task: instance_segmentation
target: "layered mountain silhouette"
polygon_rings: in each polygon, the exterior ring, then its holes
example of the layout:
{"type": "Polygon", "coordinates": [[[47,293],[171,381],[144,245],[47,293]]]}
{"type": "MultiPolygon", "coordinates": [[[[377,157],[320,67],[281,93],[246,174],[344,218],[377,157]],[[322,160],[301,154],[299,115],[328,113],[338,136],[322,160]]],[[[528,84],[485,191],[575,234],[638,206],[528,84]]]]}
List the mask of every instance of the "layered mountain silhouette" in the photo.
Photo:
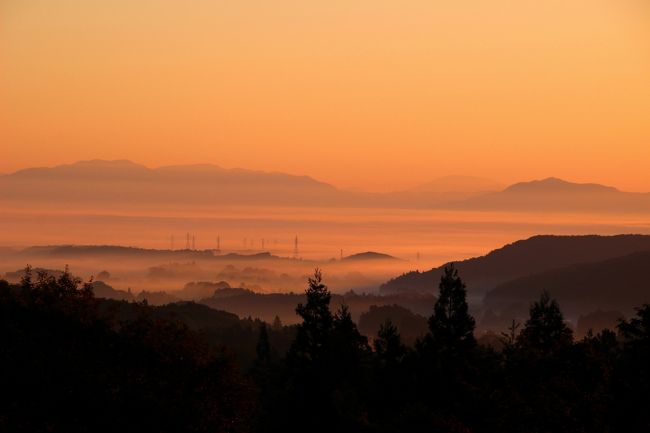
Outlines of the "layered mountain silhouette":
{"type": "Polygon", "coordinates": [[[470,198],[452,205],[455,209],[492,210],[562,212],[597,212],[602,213],[645,212],[650,211],[650,194],[624,192],[612,187],[590,183],[583,184],[569,182],[556,178],[551,177],[546,179],[514,184],[502,191],[470,198]]]}
{"type": "Polygon", "coordinates": [[[496,310],[502,310],[514,304],[527,305],[538,298],[542,290],[549,290],[552,296],[558,300],[566,312],[571,314],[602,309],[610,309],[623,311],[629,314],[632,307],[650,302],[650,250],[601,261],[571,265],[536,273],[499,284],[492,290],[488,292],[484,300],[484,307],[496,310]]]}
{"type": "Polygon", "coordinates": [[[418,190],[383,194],[340,190],[331,185],[306,176],[296,176],[283,173],[224,168],[210,164],[169,166],[152,169],[126,160],[106,161],[101,159],[51,167],[31,168],[0,176],[0,200],[28,204],[33,204],[114,205],[142,206],[149,204],[208,206],[239,205],[252,205],[384,207],[428,207],[455,199],[464,198],[477,194],[476,190],[461,193],[447,190],[454,181],[446,180],[447,187],[424,187],[418,190]]]}
{"type": "MultiPolygon", "coordinates": [[[[151,205],[163,205],[167,207],[186,206],[217,206],[240,205],[291,206],[409,207],[428,207],[451,200],[469,197],[472,193],[453,193],[427,189],[383,194],[339,190],[331,185],[306,176],[296,176],[283,173],[224,168],[210,164],[172,166],[156,168],[150,168],[125,160],[108,161],[93,160],[52,167],[31,168],[0,176],[0,198],[7,202],[15,202],[21,205],[57,205],[88,206],[95,210],[104,205],[110,206],[121,205],[136,207],[151,205]]],[[[453,181],[446,180],[450,188],[453,181]]]]}
{"type": "Polygon", "coordinates": [[[335,198],[339,200],[342,193],[330,185],[315,180],[310,177],[239,169],[226,169],[213,165],[170,166],[153,169],[124,160],[112,161],[94,160],[47,168],[34,168],[22,170],[9,175],[0,176],[0,199],[24,202],[46,202],[84,204],[118,203],[129,204],[157,203],[196,204],[252,204],[281,205],[300,204],[316,196],[327,202],[335,198]]]}
{"type": "Polygon", "coordinates": [[[554,178],[515,184],[504,189],[497,183],[486,179],[463,176],[447,176],[408,190],[388,193],[373,193],[342,190],[307,176],[296,176],[283,173],[224,168],[214,165],[184,165],[150,168],[125,160],[108,161],[92,160],[46,168],[31,168],[0,176],[0,201],[30,205],[110,206],[114,210],[122,206],[136,207],[154,204],[169,206],[218,206],[237,205],[375,207],[480,210],[578,212],[650,212],[650,194],[623,192],[611,187],[595,184],[577,184],[554,178]]]}
{"type": "MultiPolygon", "coordinates": [[[[613,259],[639,252],[650,251],[650,236],[640,235],[592,236],[538,236],[515,242],[493,251],[483,256],[454,263],[467,285],[469,294],[481,295],[511,280],[541,273],[552,270],[582,263],[597,262],[613,259]]],[[[433,293],[436,289],[443,271],[444,266],[423,272],[415,271],[404,274],[383,284],[380,289],[382,293],[394,293],[412,291],[433,293]]],[[[524,296],[526,300],[529,293],[537,293],[544,284],[540,283],[524,296]]],[[[650,261],[647,265],[648,273],[643,281],[650,281],[650,261]]],[[[509,291],[504,289],[500,293],[518,293],[516,288],[509,291]]],[[[610,267],[607,272],[617,275],[610,267]]],[[[517,283],[517,288],[524,285],[517,283]]],[[[547,288],[554,287],[549,284],[547,288]]]]}

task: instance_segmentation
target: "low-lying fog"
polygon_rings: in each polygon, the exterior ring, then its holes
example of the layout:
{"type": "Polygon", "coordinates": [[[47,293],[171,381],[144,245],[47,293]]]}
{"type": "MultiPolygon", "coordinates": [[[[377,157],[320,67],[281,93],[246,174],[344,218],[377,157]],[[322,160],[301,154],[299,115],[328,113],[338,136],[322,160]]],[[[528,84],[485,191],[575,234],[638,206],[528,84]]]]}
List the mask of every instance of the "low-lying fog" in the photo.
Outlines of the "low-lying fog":
{"type": "Polygon", "coordinates": [[[642,215],[588,215],[419,210],[318,208],[245,208],[213,208],[197,212],[166,210],[162,217],[157,210],[120,214],[104,212],[90,213],[68,209],[61,211],[47,210],[4,209],[0,214],[1,252],[0,274],[15,271],[28,263],[36,267],[61,269],[67,264],[75,274],[85,278],[98,275],[113,287],[125,290],[179,290],[192,281],[225,281],[234,287],[245,287],[264,292],[303,291],[305,278],[317,266],[322,268],[328,285],[335,293],[350,290],[372,292],[383,282],[406,271],[429,269],[451,260],[459,260],[484,254],[507,243],[539,234],[593,234],[650,233],[650,220],[642,215]],[[51,254],[38,249],[24,249],[34,245],[118,245],[160,250],[184,250],[187,245],[189,232],[189,246],[199,251],[221,249],[213,254],[149,254],[68,250],[51,254]],[[367,251],[375,251],[395,256],[395,260],[364,256],[354,261],[340,258],[367,251]],[[252,255],[268,251],[273,257],[240,257],[227,254],[252,255]],[[293,259],[296,235],[298,239],[298,257],[293,259]]]}

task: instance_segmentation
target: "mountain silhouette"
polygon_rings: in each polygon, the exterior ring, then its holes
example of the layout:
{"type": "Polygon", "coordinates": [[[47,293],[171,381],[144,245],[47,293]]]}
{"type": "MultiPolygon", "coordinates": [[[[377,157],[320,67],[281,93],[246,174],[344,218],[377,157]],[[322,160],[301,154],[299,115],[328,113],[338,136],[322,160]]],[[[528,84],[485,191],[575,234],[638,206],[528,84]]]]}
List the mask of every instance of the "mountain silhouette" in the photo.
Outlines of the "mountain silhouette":
{"type": "MultiPolygon", "coordinates": [[[[345,191],[307,176],[299,176],[276,172],[269,172],[240,169],[226,169],[212,164],[179,165],[151,168],[126,160],[90,160],[52,167],[29,168],[10,174],[0,175],[0,200],[35,205],[69,205],[93,208],[104,205],[113,211],[126,207],[131,208],[151,205],[178,206],[225,206],[229,205],[298,206],[387,207],[426,208],[469,196],[452,192],[426,191],[407,191],[388,193],[376,193],[345,191]]],[[[453,181],[448,179],[447,183],[451,189],[453,181]]]]}
{"type": "Polygon", "coordinates": [[[554,178],[518,183],[503,189],[495,182],[486,179],[464,176],[447,176],[408,190],[385,193],[376,193],[341,190],[327,183],[305,176],[241,169],[228,169],[209,164],[179,165],[151,168],[126,160],[90,160],[52,167],[27,168],[11,174],[0,175],[0,202],[36,206],[68,206],[95,209],[104,206],[112,211],[128,210],[152,205],[175,208],[179,206],[208,207],[234,205],[269,206],[297,206],[366,207],[506,211],[597,212],[613,213],[650,211],[650,194],[622,192],[612,187],[595,184],[577,184],[554,178]]]}
{"type": "Polygon", "coordinates": [[[3,200],[40,203],[45,202],[83,204],[144,204],[148,203],[235,204],[299,204],[316,195],[327,201],[344,194],[329,184],[317,181],[307,176],[294,176],[289,174],[238,169],[225,169],[215,165],[193,165],[150,168],[124,160],[111,161],[93,160],[47,168],[30,168],[0,177],[0,185],[3,200]]]}
{"type": "Polygon", "coordinates": [[[378,260],[388,260],[397,261],[402,260],[393,256],[383,253],[370,251],[366,252],[360,253],[350,255],[343,258],[344,261],[357,261],[378,260]]]}
{"type": "Polygon", "coordinates": [[[580,193],[615,193],[620,191],[616,188],[593,183],[573,183],[554,177],[550,177],[542,180],[536,180],[528,182],[522,182],[514,184],[505,189],[503,193],[531,193],[538,192],[543,193],[554,192],[563,194],[575,192],[580,193]]]}
{"type": "Polygon", "coordinates": [[[621,191],[613,187],[591,183],[574,183],[551,177],[546,179],[517,183],[508,187],[502,191],[483,195],[455,203],[450,207],[462,209],[501,211],[508,210],[512,211],[575,212],[602,212],[606,213],[639,212],[650,211],[650,193],[634,193],[621,191]]]}
{"type": "Polygon", "coordinates": [[[498,285],[486,294],[484,301],[485,307],[495,310],[501,310],[509,305],[518,303],[527,305],[537,299],[543,290],[550,290],[553,297],[558,300],[569,315],[601,309],[611,309],[618,310],[631,314],[634,307],[650,302],[650,247],[647,251],[642,251],[606,260],[583,263],[553,269],[514,279],[498,285]]]}
{"type": "MultiPolygon", "coordinates": [[[[650,235],[586,236],[552,236],[544,235],[518,241],[491,252],[484,256],[474,258],[454,263],[468,286],[468,292],[475,295],[484,293],[510,280],[574,264],[607,260],[642,251],[650,251],[650,235]]],[[[394,293],[408,291],[433,292],[438,285],[444,266],[422,272],[414,271],[395,278],[382,285],[380,289],[382,293],[394,293]]]]}

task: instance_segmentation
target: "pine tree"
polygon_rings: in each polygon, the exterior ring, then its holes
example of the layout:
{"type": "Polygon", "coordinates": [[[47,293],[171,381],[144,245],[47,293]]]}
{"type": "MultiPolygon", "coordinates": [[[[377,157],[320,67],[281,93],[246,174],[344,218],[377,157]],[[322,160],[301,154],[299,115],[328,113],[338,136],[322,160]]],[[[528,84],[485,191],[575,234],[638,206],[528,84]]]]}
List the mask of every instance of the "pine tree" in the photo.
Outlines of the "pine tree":
{"type": "Polygon", "coordinates": [[[556,300],[552,299],[547,291],[543,291],[539,301],[533,303],[530,308],[530,318],[526,321],[522,331],[517,340],[523,347],[545,353],[551,352],[557,349],[571,345],[573,340],[571,329],[568,327],[564,321],[563,315],[556,300]]]}
{"type": "MultiPolygon", "coordinates": [[[[303,320],[298,326],[295,339],[287,355],[289,377],[287,378],[290,400],[285,406],[291,408],[290,415],[294,420],[292,427],[301,426],[301,430],[317,432],[332,431],[334,421],[331,417],[332,405],[331,395],[336,375],[332,372],[337,368],[330,363],[334,356],[331,349],[334,318],[330,310],[331,293],[323,283],[320,270],[316,269],[313,276],[308,279],[308,287],[305,292],[307,302],[297,305],[296,312],[303,320]]],[[[274,428],[277,431],[287,431],[287,426],[274,428]]]]}
{"type": "Polygon", "coordinates": [[[469,313],[466,298],[466,287],[454,266],[450,265],[445,267],[439,286],[439,295],[434,308],[434,313],[429,319],[429,341],[439,349],[445,349],[449,350],[470,348],[476,345],[473,333],[475,326],[475,320],[469,313]]]}
{"type": "Polygon", "coordinates": [[[343,366],[349,368],[357,365],[362,357],[369,352],[369,348],[367,338],[360,333],[356,325],[352,319],[350,311],[346,305],[342,305],[337,313],[334,317],[330,350],[336,363],[343,363],[343,366]]]}
{"type": "Polygon", "coordinates": [[[406,352],[406,348],[403,344],[397,328],[389,318],[380,326],[377,337],[374,342],[374,346],[375,352],[380,360],[389,365],[394,365],[399,363],[402,359],[406,352]]]}
{"type": "Polygon", "coordinates": [[[306,296],[306,304],[300,303],[296,309],[296,313],[304,320],[298,327],[296,338],[290,350],[290,358],[296,361],[307,363],[322,359],[328,341],[331,333],[334,319],[329,307],[331,299],[331,294],[326,285],[322,283],[322,275],[320,269],[316,269],[314,273],[313,277],[308,278],[308,287],[305,292],[306,296]]]}

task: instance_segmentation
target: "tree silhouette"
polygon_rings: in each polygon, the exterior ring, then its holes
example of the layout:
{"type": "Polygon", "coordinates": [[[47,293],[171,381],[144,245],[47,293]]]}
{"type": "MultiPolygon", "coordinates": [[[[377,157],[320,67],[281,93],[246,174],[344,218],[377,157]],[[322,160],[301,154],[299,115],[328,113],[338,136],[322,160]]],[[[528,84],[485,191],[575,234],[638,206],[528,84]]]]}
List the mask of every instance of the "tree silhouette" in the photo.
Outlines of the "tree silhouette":
{"type": "Polygon", "coordinates": [[[466,298],[466,288],[453,264],[445,267],[443,275],[439,284],[439,295],[434,307],[434,311],[428,322],[429,328],[428,336],[430,343],[440,349],[454,350],[458,349],[462,350],[473,347],[476,343],[473,333],[475,326],[475,320],[469,313],[466,298]]]}
{"type": "Polygon", "coordinates": [[[172,318],[153,317],[154,307],[95,299],[89,284],[82,285],[67,269],[57,278],[41,271],[35,280],[28,271],[21,284],[0,292],[0,431],[96,432],[149,431],[163,432],[248,431],[250,402],[247,388],[231,363],[217,348],[209,345],[185,324],[172,318]],[[97,307],[102,302],[125,310],[140,309],[143,313],[118,322],[112,316],[110,305],[100,311],[97,307]]]}
{"type": "Polygon", "coordinates": [[[617,418],[621,422],[616,431],[648,431],[650,427],[650,400],[647,395],[650,388],[650,305],[646,304],[637,310],[636,316],[627,321],[621,320],[618,326],[619,333],[623,341],[623,350],[615,372],[616,385],[614,396],[615,407],[617,418]]]}
{"type": "Polygon", "coordinates": [[[399,363],[406,353],[406,347],[402,344],[401,337],[396,326],[392,322],[389,318],[380,327],[377,337],[374,341],[374,349],[377,356],[382,362],[388,365],[394,365],[399,363]]]}
{"type": "Polygon", "coordinates": [[[318,269],[308,281],[304,302],[295,308],[301,324],[283,327],[278,319],[273,326],[188,302],[159,306],[94,298],[91,285],[82,283],[67,270],[56,277],[27,268],[19,285],[0,281],[0,431],[93,431],[286,432],[456,432],[549,433],[650,431],[650,304],[640,308],[634,317],[619,322],[618,334],[608,330],[574,341],[557,302],[546,292],[530,306],[529,317],[520,329],[515,320],[503,336],[503,350],[489,349],[473,340],[474,321],[468,311],[464,284],[453,267],[446,268],[439,285],[439,295],[428,323],[429,332],[414,350],[404,345],[398,328],[388,319],[380,327],[371,349],[344,304],[334,315],[330,310],[331,296],[318,269]],[[247,376],[241,376],[227,353],[234,353],[247,376]],[[203,313],[207,322],[219,322],[202,329],[203,313]],[[229,334],[225,342],[215,336],[229,334]]]}
{"type": "Polygon", "coordinates": [[[337,377],[350,379],[355,372],[359,367],[364,357],[369,354],[370,350],[367,338],[360,333],[356,325],[352,319],[349,308],[345,305],[342,305],[334,317],[332,330],[328,350],[332,369],[337,377]]]}
{"type": "Polygon", "coordinates": [[[356,325],[353,320],[348,305],[342,305],[334,317],[333,324],[332,334],[334,350],[339,351],[341,354],[356,355],[367,352],[369,349],[367,337],[360,334],[356,325]]]}
{"type": "Polygon", "coordinates": [[[472,384],[478,375],[473,364],[477,345],[473,333],[475,321],[468,311],[465,286],[454,266],[445,266],[439,285],[439,292],[432,316],[428,319],[429,333],[417,344],[418,362],[416,368],[415,388],[418,400],[426,402],[431,407],[436,408],[435,412],[420,415],[421,419],[410,421],[416,425],[426,423],[430,425],[440,425],[440,431],[461,431],[467,427],[462,418],[468,417],[468,413],[479,408],[476,402],[478,395],[472,384]]]}
{"type": "Polygon", "coordinates": [[[566,324],[562,313],[556,300],[552,299],[547,291],[543,291],[539,301],[534,302],[530,308],[530,318],[525,322],[524,327],[518,338],[518,342],[526,348],[544,353],[548,353],[567,346],[573,342],[572,331],[566,324]]]}
{"type": "Polygon", "coordinates": [[[290,411],[277,419],[278,425],[274,426],[275,431],[299,431],[299,427],[312,431],[328,431],[334,427],[330,414],[334,410],[331,396],[334,384],[333,380],[331,360],[335,355],[330,351],[331,340],[334,318],[329,307],[331,295],[326,285],[322,283],[322,275],[320,270],[316,268],[313,277],[308,278],[308,286],[305,292],[306,303],[299,303],[295,312],[302,318],[302,322],[298,325],[295,339],[287,355],[289,393],[290,397],[283,409],[290,411]]]}
{"type": "Polygon", "coordinates": [[[323,358],[325,349],[332,329],[334,319],[329,307],[331,299],[331,294],[326,285],[322,283],[322,275],[320,269],[316,269],[314,273],[313,277],[308,278],[308,287],[305,292],[306,296],[306,304],[300,303],[296,309],[296,313],[304,320],[298,327],[296,338],[290,350],[290,357],[299,362],[310,362],[317,361],[323,358]]]}
{"type": "Polygon", "coordinates": [[[650,349],[650,304],[646,304],[637,310],[636,317],[631,318],[629,321],[623,320],[619,321],[618,329],[622,337],[625,344],[629,347],[636,346],[650,349]]]}

